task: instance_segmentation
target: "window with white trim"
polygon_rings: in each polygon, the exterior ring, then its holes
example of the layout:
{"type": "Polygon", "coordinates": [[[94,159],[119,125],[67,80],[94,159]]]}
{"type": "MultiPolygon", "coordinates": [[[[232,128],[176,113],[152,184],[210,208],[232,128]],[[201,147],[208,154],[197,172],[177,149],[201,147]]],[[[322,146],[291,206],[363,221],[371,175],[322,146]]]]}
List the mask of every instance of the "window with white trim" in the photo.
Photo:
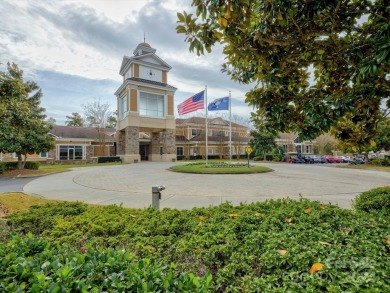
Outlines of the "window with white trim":
{"type": "Polygon", "coordinates": [[[183,156],[184,154],[184,148],[182,147],[177,147],[177,155],[179,156],[183,156]]]}
{"type": "Polygon", "coordinates": [[[59,145],[58,148],[59,152],[58,152],[60,161],[61,160],[70,160],[83,159],[84,157],[84,149],[83,145],[59,145]]]}
{"type": "Polygon", "coordinates": [[[127,109],[127,96],[125,95],[123,96],[119,99],[119,119],[124,119],[126,115],[127,109]]]}
{"type": "Polygon", "coordinates": [[[198,135],[199,135],[203,132],[202,131],[201,129],[192,129],[191,132],[193,136],[198,135]]]}
{"type": "Polygon", "coordinates": [[[139,112],[141,116],[158,117],[165,117],[164,108],[164,95],[157,94],[146,92],[139,92],[140,104],[139,108],[139,112]]]}
{"type": "Polygon", "coordinates": [[[40,154],[39,152],[39,157],[42,158],[48,158],[48,152],[41,152],[40,154]]]}
{"type": "Polygon", "coordinates": [[[225,131],[216,130],[212,130],[212,136],[217,137],[224,137],[225,135],[225,131]]]}
{"type": "Polygon", "coordinates": [[[311,145],[306,145],[306,153],[311,153],[311,145]]]}

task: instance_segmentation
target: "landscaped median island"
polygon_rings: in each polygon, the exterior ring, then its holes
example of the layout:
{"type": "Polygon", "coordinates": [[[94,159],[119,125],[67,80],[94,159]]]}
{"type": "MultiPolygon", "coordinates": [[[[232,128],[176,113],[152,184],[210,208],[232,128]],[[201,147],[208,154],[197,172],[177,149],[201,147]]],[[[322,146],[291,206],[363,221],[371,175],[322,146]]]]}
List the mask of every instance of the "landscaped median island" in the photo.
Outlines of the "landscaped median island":
{"type": "Polygon", "coordinates": [[[129,209],[118,206],[90,206],[77,202],[53,203],[37,206],[29,210],[10,214],[6,218],[7,227],[3,228],[0,241],[0,292],[11,292],[19,290],[26,292],[169,292],[382,292],[390,292],[390,220],[388,203],[390,199],[390,186],[367,192],[356,200],[355,210],[342,209],[336,206],[303,199],[298,200],[282,199],[236,206],[226,203],[213,207],[188,210],[164,209],[160,211],[152,209],[129,209]]]}
{"type": "Polygon", "coordinates": [[[211,174],[240,174],[261,173],[273,171],[272,169],[267,167],[261,166],[254,166],[250,164],[248,168],[248,163],[240,162],[235,163],[225,162],[208,162],[207,164],[204,162],[194,162],[189,164],[170,166],[169,170],[177,172],[188,173],[211,174]]]}

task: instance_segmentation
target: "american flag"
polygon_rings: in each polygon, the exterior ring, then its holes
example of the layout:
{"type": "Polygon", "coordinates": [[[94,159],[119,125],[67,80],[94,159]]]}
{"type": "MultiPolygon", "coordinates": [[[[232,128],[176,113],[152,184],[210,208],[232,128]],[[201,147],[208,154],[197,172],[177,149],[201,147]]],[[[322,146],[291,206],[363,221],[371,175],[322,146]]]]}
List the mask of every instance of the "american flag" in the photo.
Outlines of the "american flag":
{"type": "Polygon", "coordinates": [[[181,103],[177,106],[179,115],[183,115],[200,109],[204,109],[204,92],[206,91],[202,91],[187,99],[183,102],[181,103]]]}

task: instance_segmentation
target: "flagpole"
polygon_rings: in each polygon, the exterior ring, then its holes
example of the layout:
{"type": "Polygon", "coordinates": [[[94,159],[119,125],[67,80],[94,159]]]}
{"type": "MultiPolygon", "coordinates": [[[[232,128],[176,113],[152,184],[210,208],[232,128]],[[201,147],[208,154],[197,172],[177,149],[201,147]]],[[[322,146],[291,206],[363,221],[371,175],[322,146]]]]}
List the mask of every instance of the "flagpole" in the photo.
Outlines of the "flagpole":
{"type": "Polygon", "coordinates": [[[208,165],[208,110],[207,93],[207,84],[205,87],[205,102],[206,114],[205,128],[205,133],[206,139],[205,137],[206,145],[205,153],[206,159],[206,165],[208,165]]]}
{"type": "Polygon", "coordinates": [[[231,91],[229,91],[229,110],[230,114],[229,117],[230,115],[229,122],[229,146],[230,162],[232,159],[232,136],[231,119],[231,91]]]}

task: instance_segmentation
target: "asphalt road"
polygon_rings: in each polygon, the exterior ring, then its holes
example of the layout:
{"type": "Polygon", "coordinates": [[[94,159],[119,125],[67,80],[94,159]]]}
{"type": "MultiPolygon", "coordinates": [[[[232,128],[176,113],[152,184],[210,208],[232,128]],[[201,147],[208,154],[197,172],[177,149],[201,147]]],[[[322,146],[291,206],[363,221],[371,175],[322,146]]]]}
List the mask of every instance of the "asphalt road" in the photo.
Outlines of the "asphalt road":
{"type": "Polygon", "coordinates": [[[278,164],[260,164],[272,168],[275,172],[256,174],[214,175],[177,173],[166,170],[169,166],[181,163],[147,162],[142,162],[137,164],[129,164],[110,166],[77,168],[71,171],[42,177],[32,180],[25,185],[23,189],[25,193],[51,199],[79,201],[96,204],[122,204],[126,207],[143,208],[151,205],[151,193],[153,185],[163,185],[167,188],[162,193],[161,208],[165,207],[183,209],[190,209],[194,207],[206,207],[228,201],[235,204],[287,197],[298,199],[302,197],[323,202],[336,204],[344,208],[350,208],[353,199],[362,192],[379,186],[390,186],[390,172],[366,170],[346,169],[314,165],[278,164]]]}
{"type": "Polygon", "coordinates": [[[22,192],[25,185],[31,181],[35,179],[33,178],[18,178],[6,177],[0,176],[0,192],[22,192]]]}

